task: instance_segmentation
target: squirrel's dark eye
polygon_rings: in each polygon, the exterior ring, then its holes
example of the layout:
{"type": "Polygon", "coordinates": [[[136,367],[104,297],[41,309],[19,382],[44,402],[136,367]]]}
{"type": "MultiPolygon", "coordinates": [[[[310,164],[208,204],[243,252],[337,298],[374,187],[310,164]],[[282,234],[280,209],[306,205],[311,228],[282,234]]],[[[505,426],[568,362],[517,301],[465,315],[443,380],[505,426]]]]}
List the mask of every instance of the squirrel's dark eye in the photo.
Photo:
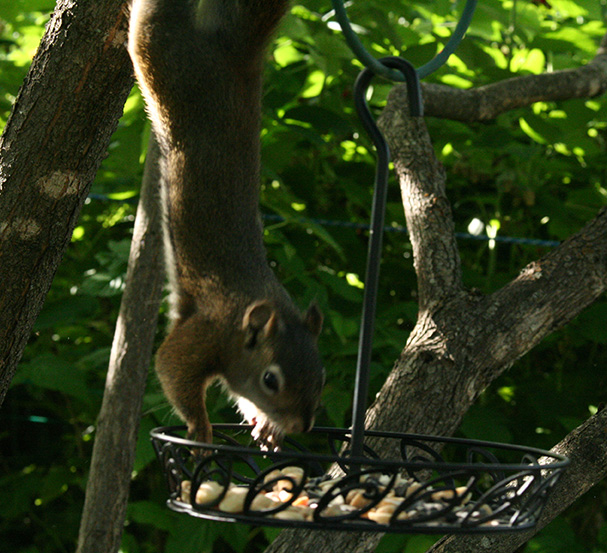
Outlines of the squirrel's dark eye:
{"type": "Polygon", "coordinates": [[[284,389],[284,377],[283,372],[280,366],[276,364],[272,364],[264,368],[263,372],[260,376],[259,384],[261,388],[267,395],[271,396],[275,395],[284,389]]]}
{"type": "Polygon", "coordinates": [[[277,393],[279,390],[279,381],[276,374],[273,372],[268,370],[264,372],[262,379],[265,386],[270,392],[277,393]]]}

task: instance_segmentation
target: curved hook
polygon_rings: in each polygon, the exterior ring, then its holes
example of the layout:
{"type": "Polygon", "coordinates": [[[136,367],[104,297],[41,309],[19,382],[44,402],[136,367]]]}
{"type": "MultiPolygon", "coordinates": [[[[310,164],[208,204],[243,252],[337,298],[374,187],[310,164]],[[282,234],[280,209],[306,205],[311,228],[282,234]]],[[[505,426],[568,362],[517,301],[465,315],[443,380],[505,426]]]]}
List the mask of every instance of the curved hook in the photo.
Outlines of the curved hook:
{"type": "Polygon", "coordinates": [[[477,4],[477,0],[467,0],[462,14],[452,35],[442,51],[431,60],[416,70],[420,78],[427,76],[442,66],[455,51],[459,45],[471,23],[477,4]]]}
{"type": "Polygon", "coordinates": [[[382,64],[368,52],[352,28],[344,4],[343,0],[332,0],[332,5],[338,22],[346,40],[351,50],[364,66],[372,70],[377,74],[387,79],[397,81],[402,81],[401,75],[397,72],[391,70],[382,64]]]}
{"type": "MultiPolygon", "coordinates": [[[[387,79],[399,82],[403,80],[398,72],[393,71],[391,67],[381,63],[368,52],[352,28],[343,0],[331,0],[336,18],[341,28],[345,38],[352,51],[363,65],[371,69],[377,74],[387,79]]],[[[467,0],[459,21],[451,37],[441,52],[417,70],[420,78],[425,77],[443,65],[461,42],[469,26],[476,8],[477,0],[467,0]]]]}
{"type": "Polygon", "coordinates": [[[420,80],[419,75],[415,68],[410,62],[405,59],[397,57],[386,57],[378,60],[383,64],[389,67],[397,69],[404,75],[407,89],[409,103],[410,115],[419,117],[423,116],[423,102],[421,93],[420,80]]]}
{"type": "MultiPolygon", "coordinates": [[[[385,57],[378,60],[385,67],[396,69],[403,75],[407,90],[410,112],[411,116],[423,116],[423,102],[421,93],[420,80],[417,72],[412,64],[408,61],[402,58],[396,57],[385,57]]],[[[362,70],[356,80],[354,87],[354,101],[360,119],[377,147],[383,137],[375,139],[375,133],[379,133],[379,130],[375,131],[373,127],[377,128],[366,102],[366,92],[371,81],[375,74],[374,70],[367,68],[362,70]]]]}

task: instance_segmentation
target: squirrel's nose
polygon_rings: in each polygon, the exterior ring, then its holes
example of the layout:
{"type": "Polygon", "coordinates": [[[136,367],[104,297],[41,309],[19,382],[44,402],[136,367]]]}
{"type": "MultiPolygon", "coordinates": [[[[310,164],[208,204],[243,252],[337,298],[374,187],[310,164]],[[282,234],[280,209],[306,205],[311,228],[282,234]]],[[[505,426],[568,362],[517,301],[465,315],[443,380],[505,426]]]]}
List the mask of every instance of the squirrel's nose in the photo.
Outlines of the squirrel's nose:
{"type": "Polygon", "coordinates": [[[312,414],[312,416],[304,414],[300,417],[292,419],[291,422],[283,427],[283,431],[288,434],[292,433],[296,433],[307,432],[313,427],[315,418],[312,414]]]}

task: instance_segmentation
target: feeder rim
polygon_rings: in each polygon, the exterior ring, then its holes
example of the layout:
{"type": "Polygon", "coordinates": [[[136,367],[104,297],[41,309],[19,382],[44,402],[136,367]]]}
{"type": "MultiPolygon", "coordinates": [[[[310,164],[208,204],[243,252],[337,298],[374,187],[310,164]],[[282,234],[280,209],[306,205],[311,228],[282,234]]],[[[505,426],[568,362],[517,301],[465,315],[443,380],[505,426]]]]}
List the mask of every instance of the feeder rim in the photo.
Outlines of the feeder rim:
{"type": "MultiPolygon", "coordinates": [[[[158,427],[150,431],[151,438],[191,448],[202,447],[224,453],[243,453],[277,459],[286,458],[322,462],[333,462],[375,465],[386,467],[394,467],[422,469],[443,469],[447,467],[451,470],[467,470],[479,468],[508,471],[534,471],[562,469],[569,465],[570,460],[563,454],[528,446],[473,439],[454,437],[445,437],[410,433],[402,433],[387,431],[365,430],[365,436],[398,439],[407,439],[437,443],[461,445],[469,447],[491,448],[531,455],[538,459],[542,457],[552,458],[553,462],[544,464],[498,463],[489,461],[480,463],[444,462],[422,462],[359,456],[321,455],[299,450],[264,451],[252,447],[200,442],[174,435],[175,433],[187,429],[184,425],[158,427]]],[[[313,434],[342,435],[352,436],[352,429],[330,427],[315,427],[309,432],[313,434]]],[[[230,423],[214,423],[213,428],[219,431],[226,430],[250,430],[253,425],[230,423]]]]}

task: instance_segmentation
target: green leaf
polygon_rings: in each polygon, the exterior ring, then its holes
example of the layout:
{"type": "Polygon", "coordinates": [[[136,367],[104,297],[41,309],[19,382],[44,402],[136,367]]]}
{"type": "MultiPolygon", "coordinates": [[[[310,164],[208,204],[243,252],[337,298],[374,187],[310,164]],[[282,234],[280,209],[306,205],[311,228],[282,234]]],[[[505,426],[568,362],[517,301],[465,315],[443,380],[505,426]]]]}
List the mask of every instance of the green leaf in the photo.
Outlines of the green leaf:
{"type": "Polygon", "coordinates": [[[507,421],[498,409],[487,407],[482,407],[475,404],[468,412],[465,417],[460,429],[466,437],[477,439],[508,443],[512,441],[512,434],[508,427],[507,421]]]}
{"type": "Polygon", "coordinates": [[[249,539],[249,530],[247,526],[230,524],[208,521],[182,515],[176,518],[176,523],[172,529],[164,553],[210,553],[214,550],[213,545],[218,538],[222,538],[238,553],[244,551],[249,539]]]}
{"type": "Polygon", "coordinates": [[[350,391],[334,385],[330,385],[325,387],[322,398],[322,406],[326,411],[334,426],[340,427],[346,425],[346,416],[350,414],[352,403],[352,395],[350,391]]]}
{"type": "Polygon", "coordinates": [[[536,142],[543,144],[559,142],[561,140],[562,136],[559,126],[546,121],[539,117],[531,115],[527,115],[520,118],[519,122],[522,130],[531,138],[536,142]]]}
{"type": "Polygon", "coordinates": [[[573,530],[569,524],[562,519],[556,519],[529,542],[528,548],[531,553],[542,553],[546,552],[555,553],[587,553],[587,551],[578,541],[573,530]]]}
{"type": "Polygon", "coordinates": [[[92,319],[99,310],[99,303],[96,298],[89,296],[77,295],[46,303],[43,308],[34,326],[34,331],[55,328],[61,325],[69,325],[84,320],[92,319]]]}
{"type": "Polygon", "coordinates": [[[150,431],[157,426],[155,421],[154,421],[149,417],[143,417],[140,424],[136,448],[135,460],[133,470],[138,472],[155,461],[156,457],[154,450],[151,443],[150,435],[150,431]]]}
{"type": "Polygon", "coordinates": [[[603,345],[607,344],[607,326],[605,316],[605,310],[604,305],[598,304],[585,309],[578,317],[575,324],[578,328],[580,333],[590,342],[603,345]]]}
{"type": "Polygon", "coordinates": [[[163,504],[150,501],[139,501],[129,503],[127,511],[127,518],[140,524],[148,524],[160,529],[168,531],[172,530],[175,525],[175,515],[163,504]]]}
{"type": "Polygon", "coordinates": [[[359,304],[362,300],[362,295],[361,290],[348,284],[345,278],[336,275],[328,272],[325,270],[320,270],[317,275],[320,280],[336,294],[349,301],[359,304]]]}
{"type": "Polygon", "coordinates": [[[192,517],[181,515],[176,518],[165,547],[165,553],[212,553],[215,534],[213,530],[213,525],[217,523],[202,520],[192,517]]]}
{"type": "Polygon", "coordinates": [[[568,45],[570,50],[574,44],[577,49],[582,50],[589,54],[594,54],[596,51],[597,45],[593,37],[588,34],[583,28],[583,27],[564,27],[556,31],[547,33],[544,36],[546,40],[550,40],[560,42],[568,45]]]}
{"type": "Polygon", "coordinates": [[[33,12],[51,12],[55,6],[55,0],[0,0],[0,14],[2,14],[2,19],[14,22],[19,16],[23,16],[24,13],[33,12]]]}
{"type": "Polygon", "coordinates": [[[50,502],[66,493],[69,485],[75,482],[75,475],[68,467],[62,466],[53,466],[45,475],[42,485],[38,491],[39,492],[36,500],[39,505],[50,502]]]}
{"type": "Polygon", "coordinates": [[[290,109],[286,111],[284,117],[286,120],[291,119],[308,123],[310,124],[321,133],[335,132],[339,134],[345,133],[351,130],[351,124],[341,116],[331,110],[322,107],[309,105],[308,106],[302,105],[290,109]]]}
{"type": "Polygon", "coordinates": [[[43,484],[43,479],[39,473],[35,471],[35,467],[29,467],[26,469],[18,472],[16,471],[0,478],[0,495],[6,498],[10,497],[10,501],[0,501],[0,519],[8,520],[20,518],[30,510],[39,488],[43,484]]]}
{"type": "Polygon", "coordinates": [[[58,391],[84,401],[90,401],[91,395],[86,384],[85,374],[59,357],[50,353],[45,353],[27,362],[23,363],[13,380],[13,385],[24,384],[34,385],[49,390],[58,391]]]}
{"type": "Polygon", "coordinates": [[[359,329],[359,322],[356,320],[342,316],[338,311],[330,311],[327,316],[327,318],[336,334],[345,342],[357,336],[359,329]]]}

